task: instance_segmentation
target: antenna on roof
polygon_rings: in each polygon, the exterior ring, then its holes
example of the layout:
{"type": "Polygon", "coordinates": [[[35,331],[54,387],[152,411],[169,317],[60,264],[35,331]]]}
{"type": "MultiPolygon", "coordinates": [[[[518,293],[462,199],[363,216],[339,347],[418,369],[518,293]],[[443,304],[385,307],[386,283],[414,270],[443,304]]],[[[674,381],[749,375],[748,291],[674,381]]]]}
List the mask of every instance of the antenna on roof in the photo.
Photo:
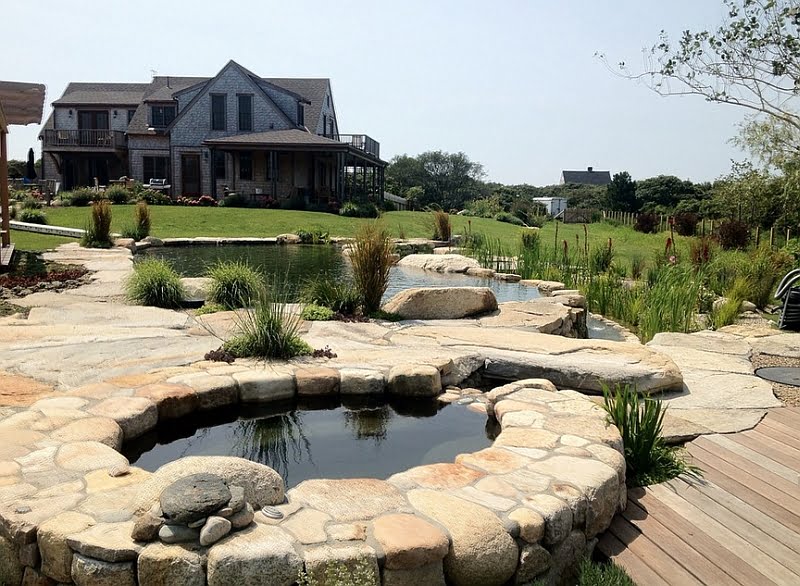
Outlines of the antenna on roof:
{"type": "Polygon", "coordinates": [[[170,78],[168,75],[166,78],[166,87],[168,88],[172,87],[170,85],[170,78]]]}
{"type": "Polygon", "coordinates": [[[154,69],[150,69],[151,75],[154,79],[156,77],[158,72],[154,69]]]}

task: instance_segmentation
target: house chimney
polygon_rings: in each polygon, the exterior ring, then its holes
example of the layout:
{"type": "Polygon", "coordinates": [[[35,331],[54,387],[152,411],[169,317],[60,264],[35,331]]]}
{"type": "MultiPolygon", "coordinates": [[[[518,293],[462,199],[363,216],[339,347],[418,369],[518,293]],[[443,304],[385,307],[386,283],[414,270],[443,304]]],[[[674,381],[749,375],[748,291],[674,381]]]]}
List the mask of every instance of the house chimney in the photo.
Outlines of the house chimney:
{"type": "Polygon", "coordinates": [[[593,172],[593,167],[589,166],[587,169],[587,170],[589,173],[593,172]]]}

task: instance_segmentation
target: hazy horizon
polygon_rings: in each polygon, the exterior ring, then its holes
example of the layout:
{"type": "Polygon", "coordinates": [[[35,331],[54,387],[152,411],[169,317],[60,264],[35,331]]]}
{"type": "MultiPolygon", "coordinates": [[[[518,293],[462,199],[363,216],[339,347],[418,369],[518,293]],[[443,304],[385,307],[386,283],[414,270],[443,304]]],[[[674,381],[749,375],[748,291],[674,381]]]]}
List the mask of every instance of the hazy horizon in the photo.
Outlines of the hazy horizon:
{"type": "MultiPolygon", "coordinates": [[[[745,113],[733,107],[707,103],[700,97],[662,98],[644,86],[616,77],[594,54],[604,52],[612,64],[622,60],[637,66],[642,48],[655,43],[662,28],[676,37],[683,29],[716,26],[725,14],[720,0],[659,2],[652,0],[599,0],[588,5],[576,0],[558,2],[510,0],[494,3],[470,1],[379,3],[348,0],[331,5],[320,0],[291,2],[229,2],[221,7],[206,0],[194,2],[187,13],[182,3],[142,0],[134,6],[115,0],[50,4],[44,0],[32,0],[3,7],[7,21],[2,79],[43,83],[48,87],[44,120],[69,81],[148,82],[152,74],[214,76],[231,58],[263,77],[331,77],[341,132],[366,133],[380,142],[382,158],[431,150],[462,151],[485,167],[487,180],[510,184],[554,185],[564,169],[628,170],[635,180],[665,173],[694,181],[710,181],[730,171],[730,160],[745,157],[730,141],[745,113]]],[[[40,155],[39,126],[12,126],[8,141],[10,158],[25,159],[30,146],[40,155]]]]}

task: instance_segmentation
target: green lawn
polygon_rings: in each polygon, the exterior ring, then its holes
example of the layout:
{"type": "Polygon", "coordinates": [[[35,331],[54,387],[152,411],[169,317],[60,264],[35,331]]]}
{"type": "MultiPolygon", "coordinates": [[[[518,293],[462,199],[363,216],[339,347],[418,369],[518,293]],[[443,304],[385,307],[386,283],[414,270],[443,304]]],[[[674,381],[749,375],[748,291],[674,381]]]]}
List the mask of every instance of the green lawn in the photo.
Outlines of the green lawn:
{"type": "Polygon", "coordinates": [[[65,243],[73,242],[77,242],[77,239],[46,235],[20,231],[12,230],[11,236],[17,250],[37,251],[51,249],[65,243]]]}
{"type": "MultiPolygon", "coordinates": [[[[343,217],[325,213],[283,210],[168,206],[151,206],[152,234],[157,237],[236,236],[266,237],[300,230],[328,232],[332,236],[353,237],[360,225],[371,220],[343,217]]],[[[590,247],[605,245],[611,237],[618,258],[627,265],[634,254],[641,254],[649,261],[656,252],[663,252],[667,238],[666,234],[648,235],[638,233],[629,228],[600,223],[588,225],[590,247]]],[[[463,234],[469,229],[479,232],[492,239],[500,239],[508,252],[513,252],[516,248],[522,228],[488,219],[451,216],[454,234],[463,234]]],[[[390,212],[383,215],[381,220],[396,238],[431,237],[433,232],[431,214],[426,212],[390,212]]],[[[49,224],[79,228],[85,228],[90,214],[88,207],[51,208],[47,212],[49,224]]],[[[13,235],[19,249],[40,250],[75,240],[46,236],[42,236],[15,231],[13,235]]],[[[576,245],[575,235],[579,235],[581,248],[583,244],[584,229],[582,224],[565,225],[558,223],[558,245],[567,240],[571,251],[576,245]]],[[[114,205],[112,231],[120,232],[133,221],[133,205],[114,205]]],[[[543,243],[551,244],[555,242],[555,222],[549,222],[541,231],[543,243]]],[[[682,248],[686,246],[685,239],[680,239],[682,248]]]]}

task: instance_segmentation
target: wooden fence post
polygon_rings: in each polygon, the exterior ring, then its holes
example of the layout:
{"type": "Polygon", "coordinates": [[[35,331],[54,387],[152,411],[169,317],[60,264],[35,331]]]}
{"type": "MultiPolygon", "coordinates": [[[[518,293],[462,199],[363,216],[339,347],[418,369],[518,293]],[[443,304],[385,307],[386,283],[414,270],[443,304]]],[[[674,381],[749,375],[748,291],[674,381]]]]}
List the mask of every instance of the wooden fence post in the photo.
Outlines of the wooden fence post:
{"type": "Polygon", "coordinates": [[[755,237],[755,241],[756,247],[758,247],[760,242],[760,226],[756,226],[755,237]]]}
{"type": "Polygon", "coordinates": [[[773,247],[774,245],[774,226],[770,228],[770,232],[769,243],[770,247],[773,247]]]}
{"type": "Polygon", "coordinates": [[[701,236],[704,237],[705,237],[706,228],[705,225],[705,219],[702,219],[701,224],[701,236]]]}
{"type": "Polygon", "coordinates": [[[785,245],[788,245],[790,238],[790,228],[787,228],[786,233],[786,240],[785,245]]]}

